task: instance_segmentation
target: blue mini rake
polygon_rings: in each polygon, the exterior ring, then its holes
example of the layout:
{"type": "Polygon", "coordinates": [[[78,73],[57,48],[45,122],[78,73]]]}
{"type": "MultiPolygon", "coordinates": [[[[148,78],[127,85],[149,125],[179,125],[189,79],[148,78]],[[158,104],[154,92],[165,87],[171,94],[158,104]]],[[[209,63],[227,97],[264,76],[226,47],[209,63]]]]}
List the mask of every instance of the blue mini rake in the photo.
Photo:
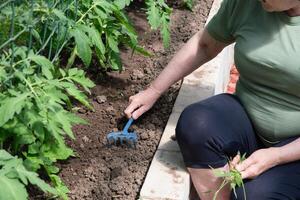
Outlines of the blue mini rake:
{"type": "Polygon", "coordinates": [[[118,132],[112,132],[107,135],[107,140],[109,145],[113,144],[116,145],[117,145],[118,141],[122,146],[124,142],[128,145],[132,147],[132,146],[136,147],[137,139],[137,134],[134,132],[128,132],[128,128],[130,127],[134,120],[132,119],[134,118],[130,118],[128,122],[126,124],[123,130],[124,131],[118,132]]]}

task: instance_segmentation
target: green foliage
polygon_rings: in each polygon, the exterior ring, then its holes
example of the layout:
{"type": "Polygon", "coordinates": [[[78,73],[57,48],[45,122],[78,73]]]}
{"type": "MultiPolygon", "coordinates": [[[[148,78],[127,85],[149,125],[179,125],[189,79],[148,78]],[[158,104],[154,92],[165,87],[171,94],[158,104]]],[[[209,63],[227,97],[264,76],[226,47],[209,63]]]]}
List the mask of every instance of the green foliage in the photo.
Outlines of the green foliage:
{"type": "MultiPolygon", "coordinates": [[[[76,44],[71,54],[71,56],[68,62],[68,66],[71,66],[77,56],[84,62],[85,66],[89,66],[93,55],[92,52],[94,51],[102,68],[106,69],[110,68],[114,70],[122,71],[122,63],[121,63],[119,47],[121,45],[125,45],[146,56],[151,55],[138,45],[137,35],[132,25],[127,17],[124,13],[123,9],[131,3],[131,0],[118,0],[114,1],[100,0],[87,0],[79,6],[79,11],[81,14],[80,18],[72,23],[74,24],[70,29],[70,38],[74,38],[75,44],[76,44]]],[[[74,7],[71,11],[75,12],[74,7]]]]}
{"type": "Polygon", "coordinates": [[[151,26],[151,28],[155,30],[160,29],[163,40],[164,47],[168,49],[170,42],[170,17],[172,10],[165,2],[164,0],[146,0],[147,8],[147,18],[151,26]]]}
{"type": "Polygon", "coordinates": [[[194,5],[194,0],[184,0],[184,3],[188,9],[192,10],[194,5]]]}
{"type": "MultiPolygon", "coordinates": [[[[217,177],[223,178],[223,181],[220,187],[214,195],[213,200],[216,200],[217,198],[218,193],[228,184],[230,185],[230,187],[233,191],[236,198],[237,198],[236,189],[236,187],[242,187],[244,192],[244,199],[246,200],[246,194],[244,185],[243,180],[241,174],[238,170],[236,170],[234,166],[231,166],[231,162],[230,159],[228,159],[229,171],[226,171],[214,169],[213,170],[214,175],[217,177]]],[[[243,155],[240,159],[239,163],[243,162],[246,158],[246,154],[243,154],[243,155]]]]}
{"type": "MultiPolygon", "coordinates": [[[[42,191],[67,199],[68,189],[58,175],[59,169],[54,164],[59,160],[64,160],[76,154],[65,143],[66,138],[76,139],[71,129],[73,125],[87,123],[72,112],[72,102],[77,101],[92,110],[93,109],[88,100],[87,96],[90,92],[90,88],[94,87],[94,83],[85,76],[85,72],[81,69],[72,67],[77,57],[81,59],[86,67],[91,65],[93,58],[97,59],[102,69],[122,70],[122,65],[120,57],[120,45],[132,48],[132,52],[138,52],[146,56],[151,55],[138,44],[138,36],[132,24],[125,13],[125,7],[131,4],[133,0],[90,0],[78,1],[74,0],[56,1],[46,1],[42,0],[34,1],[6,0],[0,7],[0,145],[0,199],[27,199],[26,186],[30,183],[39,187],[42,191]],[[37,175],[36,171],[45,171],[54,189],[42,181],[37,175]],[[60,66],[66,60],[61,58],[62,51],[66,55],[70,53],[66,67],[60,66]]],[[[170,18],[171,10],[163,0],[146,0],[148,20],[153,29],[160,29],[165,48],[169,47],[170,39],[170,18]]]]}
{"type": "MultiPolygon", "coordinates": [[[[86,106],[92,109],[85,94],[77,87],[80,86],[88,93],[90,88],[95,85],[85,75],[84,71],[76,68],[64,69],[58,68],[54,65],[45,57],[41,55],[37,55],[30,51],[25,47],[15,47],[15,62],[12,66],[8,60],[11,56],[11,51],[7,52],[0,59],[0,77],[1,82],[0,95],[0,148],[9,149],[14,155],[18,155],[24,157],[24,166],[29,170],[33,172],[43,168],[46,171],[53,183],[56,189],[56,194],[67,200],[66,192],[68,191],[56,174],[60,171],[54,165],[57,160],[64,160],[71,156],[74,156],[74,151],[65,145],[65,137],[75,139],[71,128],[74,124],[87,123],[65,108],[70,107],[71,98],[77,100],[86,106]]],[[[41,185],[38,179],[31,174],[23,171],[23,168],[16,168],[19,175],[30,176],[30,180],[31,184],[41,185]]],[[[20,189],[20,193],[24,186],[16,183],[16,180],[9,180],[5,177],[0,180],[12,185],[14,182],[20,189]]],[[[27,185],[23,178],[23,183],[27,185]]],[[[40,188],[44,191],[44,187],[40,188]]]]}
{"type": "MultiPolygon", "coordinates": [[[[87,0],[80,2],[76,7],[75,0],[60,1],[55,3],[47,3],[42,0],[37,2],[32,6],[33,18],[31,18],[30,12],[31,8],[30,1],[25,1],[19,4],[16,8],[15,25],[14,29],[23,33],[14,40],[18,45],[27,45],[26,39],[32,34],[32,43],[33,48],[40,46],[38,53],[42,52],[52,61],[57,61],[61,51],[72,48],[67,67],[72,66],[76,57],[80,58],[86,66],[90,66],[93,55],[97,58],[101,67],[105,69],[122,70],[122,66],[119,51],[119,47],[122,45],[130,47],[133,52],[138,52],[145,56],[150,56],[150,53],[143,49],[138,43],[138,37],[136,32],[130,21],[124,12],[124,8],[132,3],[132,0],[87,0]],[[34,28],[30,29],[26,24],[31,24],[34,28]]],[[[166,4],[164,0],[146,0],[148,19],[151,26],[155,30],[160,29],[165,48],[169,47],[170,39],[170,22],[171,8],[166,4]]],[[[7,28],[12,14],[9,5],[1,10],[0,19],[4,19],[1,23],[5,28],[0,31],[0,35],[7,37],[11,31],[7,28]]],[[[3,41],[0,40],[0,46],[3,41]]]]}
{"type": "Polygon", "coordinates": [[[27,200],[28,196],[25,186],[29,183],[38,187],[43,191],[54,195],[58,194],[56,190],[39,178],[37,173],[27,170],[23,163],[22,159],[14,157],[4,150],[0,150],[0,185],[1,183],[0,192],[0,199],[19,200],[27,200]]]}

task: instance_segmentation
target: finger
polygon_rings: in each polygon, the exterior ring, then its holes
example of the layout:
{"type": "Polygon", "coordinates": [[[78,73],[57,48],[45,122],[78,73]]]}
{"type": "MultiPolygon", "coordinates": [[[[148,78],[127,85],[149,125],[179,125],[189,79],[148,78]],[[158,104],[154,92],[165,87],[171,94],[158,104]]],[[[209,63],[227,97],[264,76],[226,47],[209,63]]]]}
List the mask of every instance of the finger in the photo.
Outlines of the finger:
{"type": "Polygon", "coordinates": [[[239,162],[240,160],[240,154],[237,154],[233,159],[231,162],[231,165],[235,167],[239,162]]]}
{"type": "Polygon", "coordinates": [[[138,108],[141,106],[137,103],[136,102],[132,102],[125,110],[124,112],[127,117],[130,118],[131,117],[133,112],[138,108]]]}
{"type": "Polygon", "coordinates": [[[242,179],[250,179],[255,178],[258,174],[258,169],[256,165],[252,165],[252,166],[248,168],[244,171],[240,172],[242,177],[242,179]]]}
{"type": "Polygon", "coordinates": [[[149,109],[145,106],[143,106],[141,107],[132,113],[132,115],[133,119],[137,119],[144,113],[149,109]]]}
{"type": "Polygon", "coordinates": [[[129,104],[132,103],[134,96],[130,96],[129,99],[129,104]]]}
{"type": "Polygon", "coordinates": [[[229,163],[227,163],[223,168],[222,170],[226,172],[230,170],[231,168],[231,164],[229,163]]]}
{"type": "Polygon", "coordinates": [[[236,169],[239,171],[243,171],[249,167],[250,165],[254,164],[253,159],[252,160],[251,156],[242,162],[236,165],[236,169]]]}
{"type": "Polygon", "coordinates": [[[128,118],[132,117],[131,116],[131,114],[129,106],[124,110],[125,117],[126,116],[128,118]]]}

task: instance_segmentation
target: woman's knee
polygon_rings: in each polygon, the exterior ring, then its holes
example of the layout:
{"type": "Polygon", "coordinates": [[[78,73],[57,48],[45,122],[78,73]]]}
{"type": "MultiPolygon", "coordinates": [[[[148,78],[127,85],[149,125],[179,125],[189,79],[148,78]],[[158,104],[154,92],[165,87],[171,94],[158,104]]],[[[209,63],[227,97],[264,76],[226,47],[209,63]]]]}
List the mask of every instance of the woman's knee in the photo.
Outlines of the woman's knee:
{"type": "Polygon", "coordinates": [[[237,103],[235,99],[227,95],[218,95],[200,102],[192,104],[185,108],[178,120],[176,128],[176,138],[186,163],[192,166],[206,166],[220,167],[225,165],[229,155],[231,157],[236,155],[237,151],[244,152],[247,147],[248,141],[246,136],[241,134],[243,132],[238,127],[243,125],[243,120],[239,120],[239,118],[233,119],[230,118],[231,115],[229,111],[236,106],[237,103]],[[237,120],[234,124],[231,120],[237,120]]]}
{"type": "Polygon", "coordinates": [[[230,95],[220,94],[190,105],[185,108],[181,114],[176,127],[176,136],[178,140],[182,140],[182,142],[195,143],[195,137],[200,137],[202,140],[216,136],[222,134],[222,131],[228,127],[228,117],[231,107],[235,107],[237,103],[230,95]]]}
{"type": "Polygon", "coordinates": [[[183,143],[190,145],[204,141],[208,136],[212,136],[210,134],[206,134],[208,133],[210,128],[212,128],[211,124],[213,123],[212,120],[212,115],[211,111],[198,103],[195,103],[190,105],[184,109],[184,110],[181,114],[177,123],[176,129],[176,138],[178,142],[183,143]]]}

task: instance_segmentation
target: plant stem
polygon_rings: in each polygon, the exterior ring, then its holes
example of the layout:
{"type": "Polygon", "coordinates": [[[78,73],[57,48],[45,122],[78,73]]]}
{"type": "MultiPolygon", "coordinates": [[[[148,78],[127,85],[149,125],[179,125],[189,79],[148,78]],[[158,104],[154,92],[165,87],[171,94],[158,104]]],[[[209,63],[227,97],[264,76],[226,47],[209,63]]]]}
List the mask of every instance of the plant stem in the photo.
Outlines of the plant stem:
{"type": "Polygon", "coordinates": [[[244,196],[244,200],[248,199],[246,197],[246,193],[244,183],[242,183],[242,187],[244,196]]]}
{"type": "Polygon", "coordinates": [[[23,30],[18,33],[13,37],[9,39],[4,43],[0,46],[0,50],[1,49],[3,48],[11,42],[14,41],[22,34],[28,29],[26,28],[23,29],[23,30]]]}
{"type": "Polygon", "coordinates": [[[217,191],[216,191],[214,195],[213,200],[216,200],[218,193],[225,187],[228,182],[227,181],[225,177],[221,185],[217,191]]]}
{"type": "Polygon", "coordinates": [[[98,5],[101,5],[98,3],[96,3],[92,5],[80,18],[76,23],[77,23],[81,22],[86,15],[93,9],[98,5]]]}

